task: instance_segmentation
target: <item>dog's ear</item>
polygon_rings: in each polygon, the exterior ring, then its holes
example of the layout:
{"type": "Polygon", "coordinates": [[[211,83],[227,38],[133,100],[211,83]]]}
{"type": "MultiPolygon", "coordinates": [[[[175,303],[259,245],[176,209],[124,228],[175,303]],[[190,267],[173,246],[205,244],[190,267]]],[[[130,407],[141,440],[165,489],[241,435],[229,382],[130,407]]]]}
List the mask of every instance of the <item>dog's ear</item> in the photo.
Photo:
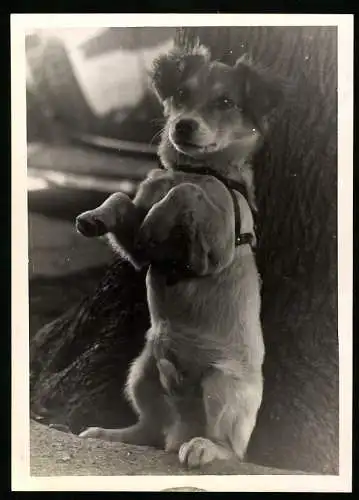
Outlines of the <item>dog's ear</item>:
{"type": "Polygon", "coordinates": [[[202,65],[209,61],[210,57],[209,51],[202,45],[196,44],[193,48],[185,51],[177,47],[167,54],[159,56],[154,62],[150,76],[153,88],[157,96],[162,103],[174,94],[179,85],[202,65]]]}
{"type": "Polygon", "coordinates": [[[285,84],[281,79],[272,75],[267,71],[255,65],[249,55],[245,55],[238,59],[234,67],[239,86],[239,99],[244,110],[249,114],[253,115],[256,121],[260,123],[268,117],[281,103],[285,95],[285,84]]]}

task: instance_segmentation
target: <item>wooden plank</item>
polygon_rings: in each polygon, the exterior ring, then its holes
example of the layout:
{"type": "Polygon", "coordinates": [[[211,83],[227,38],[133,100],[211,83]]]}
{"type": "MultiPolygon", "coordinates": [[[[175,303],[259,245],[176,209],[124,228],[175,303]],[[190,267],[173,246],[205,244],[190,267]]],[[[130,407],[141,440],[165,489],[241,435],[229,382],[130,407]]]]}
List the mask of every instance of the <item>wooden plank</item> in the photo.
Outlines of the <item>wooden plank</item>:
{"type": "Polygon", "coordinates": [[[38,190],[40,185],[40,180],[49,186],[42,187],[44,188],[53,186],[58,187],[84,190],[97,191],[107,193],[121,191],[131,195],[135,192],[138,182],[126,179],[120,179],[117,177],[104,177],[82,174],[77,174],[66,172],[60,172],[56,170],[48,169],[35,169],[30,167],[28,170],[28,190],[38,190]]]}
{"type": "Polygon", "coordinates": [[[150,170],[156,167],[156,160],[146,157],[136,157],[105,152],[85,147],[66,145],[50,145],[35,143],[29,145],[28,150],[28,168],[48,170],[78,174],[105,177],[112,177],[139,181],[145,177],[150,170]]]}
{"type": "Polygon", "coordinates": [[[105,137],[88,134],[72,134],[72,137],[86,144],[97,146],[102,148],[106,148],[120,152],[122,151],[157,156],[157,146],[149,144],[130,141],[119,140],[119,139],[105,137]]]}

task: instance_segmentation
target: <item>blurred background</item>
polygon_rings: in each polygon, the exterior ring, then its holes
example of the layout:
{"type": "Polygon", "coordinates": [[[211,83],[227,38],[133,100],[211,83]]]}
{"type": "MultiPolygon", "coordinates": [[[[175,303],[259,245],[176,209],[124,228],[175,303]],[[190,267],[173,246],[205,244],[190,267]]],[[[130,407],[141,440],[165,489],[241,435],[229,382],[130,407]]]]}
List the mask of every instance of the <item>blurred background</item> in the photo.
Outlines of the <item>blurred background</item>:
{"type": "Polygon", "coordinates": [[[74,228],[74,219],[80,212],[94,207],[105,199],[109,193],[120,190],[132,195],[138,183],[156,163],[156,152],[162,120],[160,106],[149,85],[148,72],[155,58],[173,47],[176,28],[79,28],[29,31],[26,37],[26,54],[27,74],[26,83],[27,105],[28,182],[29,234],[29,266],[30,278],[45,276],[60,276],[85,268],[97,266],[109,259],[110,253],[102,241],[89,241],[77,234],[74,228]]]}
{"type": "Polygon", "coordinates": [[[265,389],[259,424],[252,440],[253,462],[289,469],[337,473],[338,453],[337,256],[337,32],[335,26],[189,26],[180,28],[122,28],[47,30],[28,32],[26,38],[29,241],[30,335],[38,331],[39,327],[69,311],[56,325],[43,330],[35,364],[41,373],[35,398],[55,406],[65,419],[82,419],[84,414],[100,411],[101,405],[117,422],[118,407],[112,407],[112,391],[103,397],[103,370],[95,382],[101,394],[95,406],[82,389],[82,381],[92,377],[91,370],[105,357],[88,364],[89,347],[98,333],[96,325],[111,335],[118,320],[129,329],[142,329],[143,314],[138,307],[136,281],[128,297],[135,312],[118,318],[117,299],[102,313],[102,292],[118,290],[109,277],[100,294],[95,294],[97,284],[113,254],[103,240],[84,238],[75,231],[74,219],[79,213],[97,206],[112,192],[122,190],[131,196],[148,171],[157,165],[156,149],[163,120],[160,106],[149,87],[148,71],[155,57],[168,51],[175,43],[184,49],[198,39],[211,50],[212,58],[231,64],[245,53],[288,82],[294,91],[293,98],[286,100],[263,148],[253,162],[259,181],[257,185],[259,245],[256,256],[262,279],[262,319],[266,342],[265,389]],[[96,297],[88,304],[85,297],[96,297]],[[87,333],[92,331],[95,337],[88,338],[87,333]],[[91,307],[100,303],[99,310],[91,307]]]}

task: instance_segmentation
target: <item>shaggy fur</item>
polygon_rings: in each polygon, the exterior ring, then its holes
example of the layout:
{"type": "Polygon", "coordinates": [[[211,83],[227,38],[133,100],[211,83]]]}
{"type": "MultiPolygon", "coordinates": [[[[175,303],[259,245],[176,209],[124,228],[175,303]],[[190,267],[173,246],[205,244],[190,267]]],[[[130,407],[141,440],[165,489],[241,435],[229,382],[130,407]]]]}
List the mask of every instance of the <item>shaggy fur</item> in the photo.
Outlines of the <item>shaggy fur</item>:
{"type": "MultiPolygon", "coordinates": [[[[138,424],[124,429],[91,428],[81,433],[81,437],[93,437],[144,445],[165,445],[166,450],[178,452],[180,461],[192,467],[234,455],[243,460],[262,398],[262,367],[264,351],[260,321],[260,286],[255,261],[250,245],[235,246],[235,214],[233,200],[226,186],[215,177],[201,173],[181,172],[181,163],[210,165],[215,172],[230,179],[237,179],[246,185],[247,192],[254,205],[254,193],[249,159],[256,147],[269,115],[278,104],[281,88],[250,64],[241,58],[233,68],[217,62],[210,62],[208,53],[200,45],[188,54],[177,50],[155,62],[153,83],[167,115],[160,148],[160,157],[167,170],[154,170],[141,185],[133,203],[123,192],[112,195],[98,208],[84,213],[77,218],[77,227],[86,237],[108,234],[114,249],[128,258],[137,269],[150,262],[146,281],[151,324],[144,350],[131,367],[127,383],[127,395],[139,417],[138,424]],[[162,266],[169,261],[183,269],[188,268],[194,275],[169,284],[167,269],[162,266]],[[180,229],[186,248],[174,244],[173,234],[180,229]]],[[[244,196],[238,192],[242,233],[254,234],[252,214],[244,196]]]]}
{"type": "MultiPolygon", "coordinates": [[[[337,165],[336,90],[337,86],[336,29],[332,27],[252,27],[188,28],[179,31],[178,44],[183,47],[199,35],[203,44],[210,47],[213,58],[233,64],[243,53],[250,52],[254,60],[273,69],[278,76],[295,80],[295,99],[285,104],[268,132],[266,141],[253,159],[256,190],[258,243],[256,258],[263,281],[262,294],[262,324],[266,348],[263,401],[247,453],[249,461],[288,469],[332,473],[338,473],[338,370],[336,238],[337,230],[336,191],[337,165]]],[[[56,320],[34,334],[31,340],[31,406],[44,416],[45,408],[50,416],[43,417],[44,421],[66,423],[75,434],[89,426],[113,427],[134,424],[136,417],[118,388],[124,387],[128,366],[143,348],[145,332],[149,325],[143,272],[137,273],[129,263],[119,259],[108,269],[94,291],[56,320]]],[[[52,314],[60,314],[60,307],[53,301],[52,314]]]]}

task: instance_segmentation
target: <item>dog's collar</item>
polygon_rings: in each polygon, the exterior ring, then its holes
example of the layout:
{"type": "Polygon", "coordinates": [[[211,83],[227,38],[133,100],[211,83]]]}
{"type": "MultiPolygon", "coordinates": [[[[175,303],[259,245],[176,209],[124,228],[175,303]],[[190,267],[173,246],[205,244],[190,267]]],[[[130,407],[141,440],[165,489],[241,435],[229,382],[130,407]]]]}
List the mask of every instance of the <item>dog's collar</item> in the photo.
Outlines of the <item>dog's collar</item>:
{"type": "MultiPolygon", "coordinates": [[[[253,248],[254,244],[254,235],[251,233],[241,233],[241,216],[239,203],[236,195],[234,191],[239,192],[245,199],[250,207],[247,190],[244,184],[233,179],[229,179],[221,175],[207,164],[199,162],[191,165],[180,163],[176,164],[175,171],[192,174],[209,175],[216,178],[226,186],[232,198],[233,202],[235,218],[235,246],[238,246],[248,244],[253,248]]],[[[164,169],[163,165],[159,162],[160,168],[164,169]]]]}

